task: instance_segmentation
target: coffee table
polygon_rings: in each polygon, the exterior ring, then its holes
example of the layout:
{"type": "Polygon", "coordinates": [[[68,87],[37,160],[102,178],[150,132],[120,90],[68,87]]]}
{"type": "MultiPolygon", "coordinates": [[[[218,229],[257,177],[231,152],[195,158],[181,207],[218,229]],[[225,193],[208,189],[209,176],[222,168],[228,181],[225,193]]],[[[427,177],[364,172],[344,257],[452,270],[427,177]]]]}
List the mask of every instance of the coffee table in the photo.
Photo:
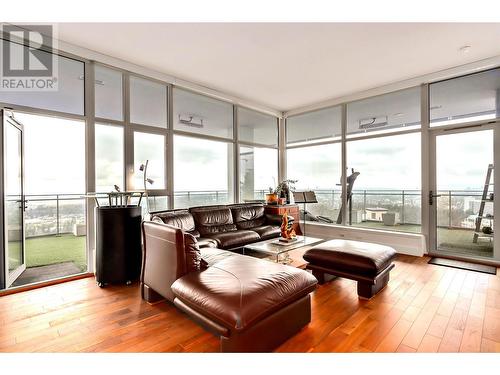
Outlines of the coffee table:
{"type": "Polygon", "coordinates": [[[254,243],[243,246],[243,255],[249,255],[253,252],[259,253],[266,258],[275,262],[293,266],[299,268],[305,268],[307,261],[303,260],[302,255],[313,246],[324,241],[323,239],[305,236],[297,236],[297,240],[289,243],[280,242],[279,238],[275,238],[254,243]]]}

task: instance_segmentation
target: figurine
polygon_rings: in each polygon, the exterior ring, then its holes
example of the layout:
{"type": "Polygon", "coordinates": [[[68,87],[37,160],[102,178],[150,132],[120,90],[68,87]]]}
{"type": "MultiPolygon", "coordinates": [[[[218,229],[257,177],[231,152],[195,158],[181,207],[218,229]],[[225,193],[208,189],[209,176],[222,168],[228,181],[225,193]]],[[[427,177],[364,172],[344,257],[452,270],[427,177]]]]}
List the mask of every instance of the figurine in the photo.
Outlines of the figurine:
{"type": "Polygon", "coordinates": [[[293,228],[293,221],[294,221],[293,217],[289,216],[288,216],[286,212],[282,217],[281,232],[281,237],[286,240],[295,240],[296,238],[296,234],[294,229],[293,228]]]}

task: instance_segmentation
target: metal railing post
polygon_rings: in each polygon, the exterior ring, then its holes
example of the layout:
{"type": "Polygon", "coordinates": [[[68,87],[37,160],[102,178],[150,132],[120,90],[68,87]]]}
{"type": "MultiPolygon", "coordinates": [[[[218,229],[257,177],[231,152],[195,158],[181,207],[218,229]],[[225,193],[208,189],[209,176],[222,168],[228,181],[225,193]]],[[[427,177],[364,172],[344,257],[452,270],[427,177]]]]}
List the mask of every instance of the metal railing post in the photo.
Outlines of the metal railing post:
{"type": "MultiPolygon", "coordinates": [[[[366,204],[367,194],[366,190],[364,190],[363,195],[363,214],[366,214],[366,204]]],[[[352,196],[351,199],[352,201],[352,196]]]]}
{"type": "Polygon", "coordinates": [[[402,214],[401,223],[404,224],[405,224],[405,190],[402,190],[402,214]]]}
{"type": "Polygon", "coordinates": [[[59,195],[56,195],[56,236],[60,236],[60,230],[59,225],[60,227],[59,210],[59,195]]]}
{"type": "Polygon", "coordinates": [[[452,200],[451,189],[449,192],[448,202],[449,206],[449,215],[448,226],[451,230],[452,226],[452,200]]]}

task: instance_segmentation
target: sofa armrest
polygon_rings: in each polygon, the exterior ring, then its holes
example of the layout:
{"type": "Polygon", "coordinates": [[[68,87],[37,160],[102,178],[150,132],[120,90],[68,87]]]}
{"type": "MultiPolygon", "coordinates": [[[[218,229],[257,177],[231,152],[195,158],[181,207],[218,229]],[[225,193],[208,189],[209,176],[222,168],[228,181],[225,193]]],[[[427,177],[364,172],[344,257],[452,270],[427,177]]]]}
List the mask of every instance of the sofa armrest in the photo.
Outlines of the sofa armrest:
{"type": "Polygon", "coordinates": [[[173,282],[186,273],[186,260],[184,238],[184,234],[182,230],[165,224],[144,221],[142,225],[143,235],[143,260],[141,276],[141,283],[147,286],[168,300],[173,301],[174,296],[170,288],[173,282]]]}

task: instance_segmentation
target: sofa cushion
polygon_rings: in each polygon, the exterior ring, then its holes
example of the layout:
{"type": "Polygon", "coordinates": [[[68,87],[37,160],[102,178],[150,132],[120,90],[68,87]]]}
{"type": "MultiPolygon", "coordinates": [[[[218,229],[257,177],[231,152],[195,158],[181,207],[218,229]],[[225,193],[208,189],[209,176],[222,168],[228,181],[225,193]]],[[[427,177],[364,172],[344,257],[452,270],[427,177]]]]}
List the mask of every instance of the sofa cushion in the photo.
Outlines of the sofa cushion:
{"type": "Polygon", "coordinates": [[[200,249],[205,248],[216,248],[217,246],[217,241],[211,238],[202,237],[198,237],[200,238],[197,238],[198,244],[200,249]]]}
{"type": "Polygon", "coordinates": [[[243,205],[241,206],[231,207],[232,217],[233,215],[233,220],[236,225],[238,229],[251,229],[264,225],[266,219],[263,205],[243,205]]]}
{"type": "Polygon", "coordinates": [[[260,240],[260,237],[258,233],[250,230],[238,230],[234,231],[222,233],[210,234],[206,236],[217,241],[217,248],[228,249],[238,247],[260,240]]]}
{"type": "Polygon", "coordinates": [[[315,246],[306,252],[303,257],[309,263],[323,267],[351,273],[356,273],[370,277],[374,277],[390,265],[396,253],[394,249],[388,246],[365,242],[346,240],[331,240],[315,246]]]}
{"type": "Polygon", "coordinates": [[[208,266],[212,266],[218,262],[227,258],[236,256],[237,257],[242,257],[243,255],[230,251],[214,248],[201,248],[200,251],[202,258],[208,266]]]}
{"type": "MultiPolygon", "coordinates": [[[[195,222],[193,217],[188,210],[179,210],[177,211],[159,212],[152,215],[151,221],[157,221],[159,219],[164,223],[181,229],[187,232],[195,231],[195,222]]],[[[190,234],[194,235],[198,232],[190,234]]]]}
{"type": "Polygon", "coordinates": [[[266,225],[265,225],[257,227],[251,228],[251,230],[257,232],[263,241],[264,240],[272,238],[279,237],[281,233],[280,227],[278,226],[266,225]]]}
{"type": "Polygon", "coordinates": [[[200,271],[201,260],[202,259],[198,243],[195,237],[188,233],[184,233],[185,258],[186,264],[186,272],[200,271]]]}
{"type": "Polygon", "coordinates": [[[314,290],[317,282],[313,276],[305,271],[292,267],[244,256],[232,256],[218,262],[204,271],[190,273],[176,280],[172,285],[172,290],[175,296],[188,306],[202,315],[228,328],[242,331],[291,303],[305,296],[314,290]]]}
{"type": "Polygon", "coordinates": [[[196,208],[189,210],[194,218],[196,224],[196,228],[200,233],[202,237],[208,237],[207,234],[221,233],[233,231],[237,230],[236,226],[233,222],[231,211],[229,208],[219,207],[213,208],[196,208]]]}

